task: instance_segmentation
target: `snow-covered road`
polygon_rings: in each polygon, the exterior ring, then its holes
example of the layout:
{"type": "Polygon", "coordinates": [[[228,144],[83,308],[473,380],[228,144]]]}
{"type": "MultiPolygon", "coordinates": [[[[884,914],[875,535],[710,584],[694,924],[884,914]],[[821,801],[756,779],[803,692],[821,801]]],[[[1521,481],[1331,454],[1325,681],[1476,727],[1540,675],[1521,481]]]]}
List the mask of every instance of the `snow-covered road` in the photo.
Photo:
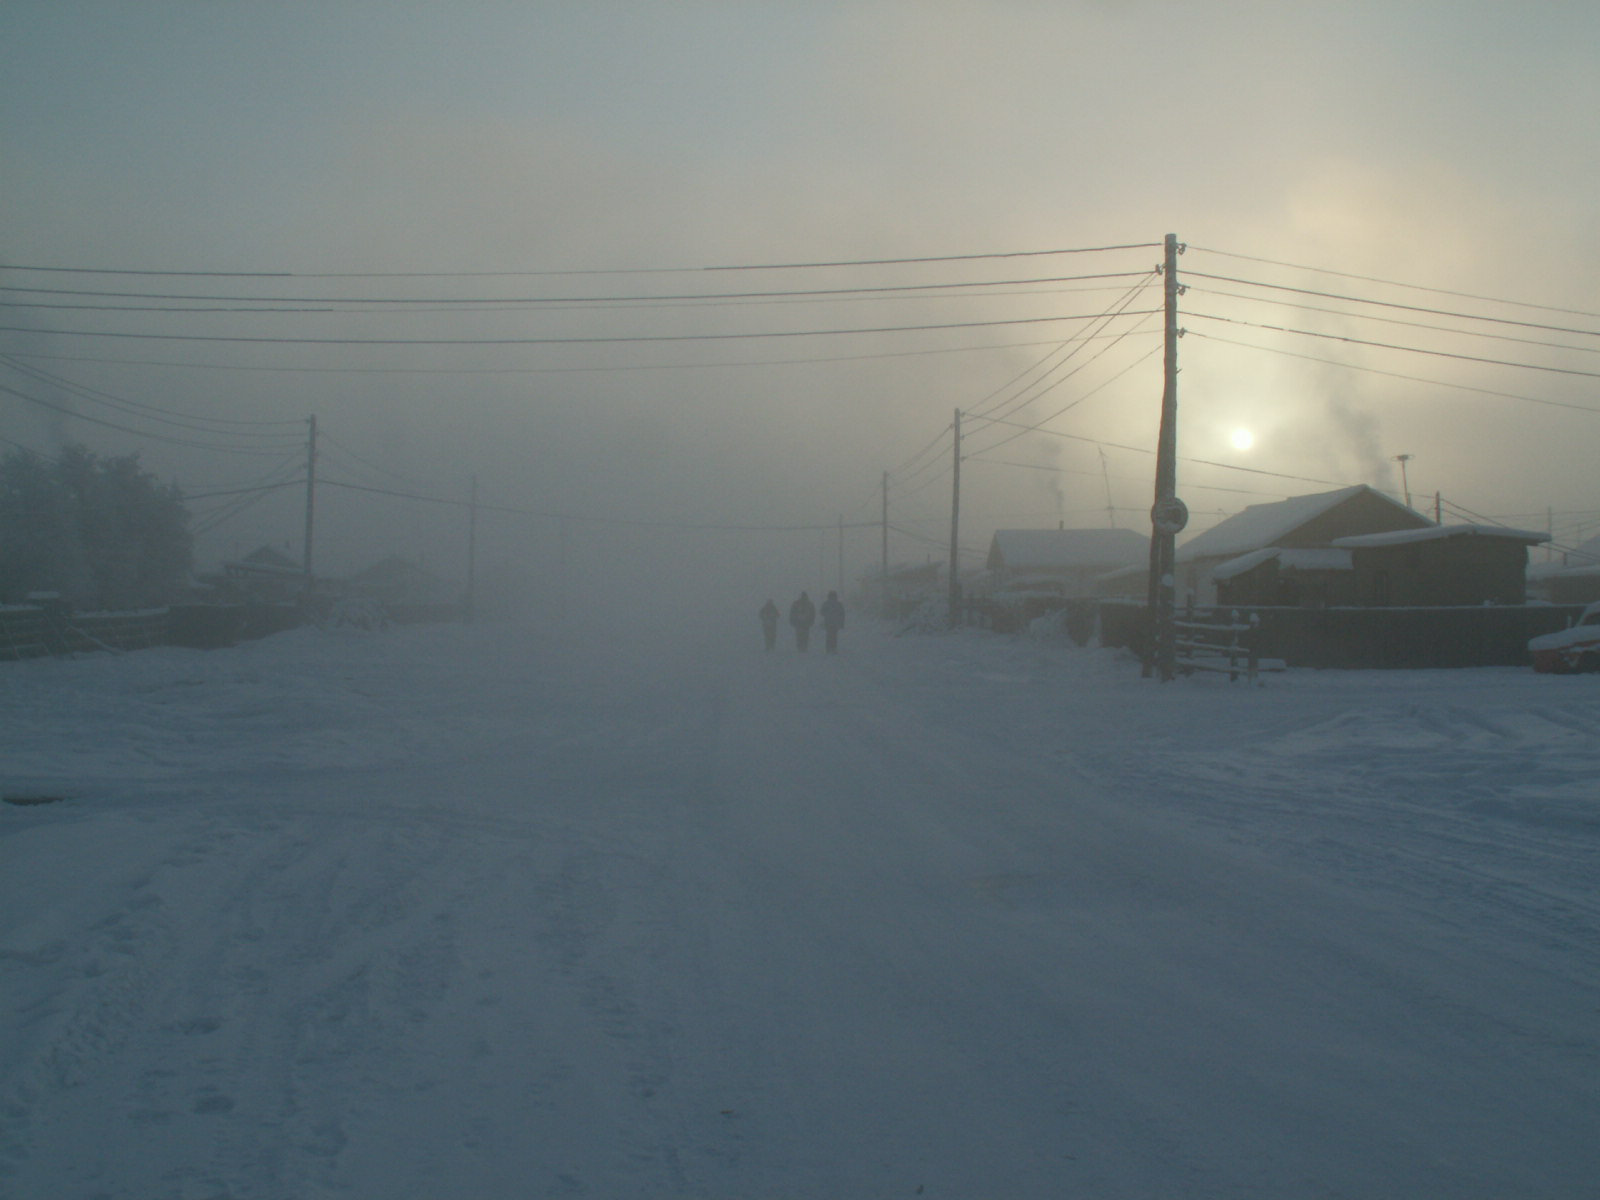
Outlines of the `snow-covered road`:
{"type": "Polygon", "coordinates": [[[1158,686],[1112,653],[982,634],[892,637],[862,622],[837,658],[775,654],[701,635],[546,641],[499,627],[402,629],[382,635],[301,631],[223,652],[160,651],[0,666],[0,784],[7,795],[66,794],[63,803],[0,810],[0,1196],[31,1197],[1061,1197],[1592,1196],[1600,1164],[1600,701],[1592,680],[1518,672],[1292,673],[1254,689],[1207,677],[1158,686]]]}

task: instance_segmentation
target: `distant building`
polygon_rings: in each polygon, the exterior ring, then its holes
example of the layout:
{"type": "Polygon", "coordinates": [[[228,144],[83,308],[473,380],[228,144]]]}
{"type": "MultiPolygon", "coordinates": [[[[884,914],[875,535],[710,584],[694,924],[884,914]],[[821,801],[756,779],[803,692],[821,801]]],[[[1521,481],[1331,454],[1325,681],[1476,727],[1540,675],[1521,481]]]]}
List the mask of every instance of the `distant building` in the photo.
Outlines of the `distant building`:
{"type": "Polygon", "coordinates": [[[927,599],[946,596],[947,588],[943,581],[945,573],[944,565],[937,562],[891,565],[886,576],[880,569],[863,573],[859,582],[859,601],[866,610],[896,617],[905,617],[927,599]]]}
{"type": "Polygon", "coordinates": [[[293,603],[304,594],[306,581],[302,564],[271,545],[264,545],[241,559],[225,561],[221,565],[221,572],[202,576],[201,581],[213,589],[222,599],[271,603],[293,603]]]}
{"type": "Polygon", "coordinates": [[[1530,593],[1553,604],[1587,604],[1600,600],[1600,536],[1589,539],[1572,549],[1562,552],[1560,560],[1531,565],[1527,574],[1530,593]]]}
{"type": "Polygon", "coordinates": [[[994,532],[986,562],[991,590],[1050,589],[1070,598],[1094,595],[1096,580],[1103,575],[1149,561],[1149,539],[1131,530],[1111,528],[1059,529],[1007,529],[994,532]]]}

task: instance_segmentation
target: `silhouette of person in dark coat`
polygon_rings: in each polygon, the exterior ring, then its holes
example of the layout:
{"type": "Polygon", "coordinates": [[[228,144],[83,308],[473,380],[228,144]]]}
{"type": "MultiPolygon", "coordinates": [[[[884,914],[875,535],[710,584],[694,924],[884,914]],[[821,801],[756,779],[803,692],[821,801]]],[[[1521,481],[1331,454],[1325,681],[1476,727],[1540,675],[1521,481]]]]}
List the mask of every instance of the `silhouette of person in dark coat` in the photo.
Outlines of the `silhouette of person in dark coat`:
{"type": "Polygon", "coordinates": [[[790,606],[788,618],[789,624],[794,628],[797,648],[801,653],[808,650],[810,630],[815,622],[816,614],[815,606],[803,590],[798,599],[790,606]]]}
{"type": "Polygon", "coordinates": [[[772,600],[768,599],[764,605],[759,611],[759,617],[762,626],[766,651],[771,652],[775,647],[779,614],[779,610],[772,600]]]}
{"type": "Polygon", "coordinates": [[[845,621],[845,609],[836,592],[830,591],[820,610],[822,623],[826,636],[826,652],[830,654],[836,653],[838,633],[843,628],[845,621]]]}

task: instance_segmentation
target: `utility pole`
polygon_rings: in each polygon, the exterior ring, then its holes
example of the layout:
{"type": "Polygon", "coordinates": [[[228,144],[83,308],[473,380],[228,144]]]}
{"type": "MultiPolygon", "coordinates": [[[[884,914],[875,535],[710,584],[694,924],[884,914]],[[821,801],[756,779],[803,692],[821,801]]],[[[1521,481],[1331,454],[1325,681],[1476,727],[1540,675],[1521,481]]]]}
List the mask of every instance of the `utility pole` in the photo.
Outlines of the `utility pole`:
{"type": "Polygon", "coordinates": [[[568,617],[568,518],[563,515],[558,518],[558,623],[564,628],[568,617]]]}
{"type": "Polygon", "coordinates": [[[1188,509],[1175,495],[1178,354],[1177,302],[1180,291],[1177,276],[1177,257],[1185,247],[1180,246],[1174,233],[1165,236],[1163,265],[1165,310],[1164,380],[1156,462],[1155,497],[1151,512],[1152,527],[1148,592],[1148,608],[1152,624],[1142,675],[1148,677],[1158,669],[1161,681],[1170,681],[1174,676],[1175,658],[1174,599],[1174,537],[1187,525],[1188,509]]]}
{"type": "Polygon", "coordinates": [[[958,546],[960,495],[961,433],[961,412],[958,407],[954,412],[952,507],[949,564],[948,621],[952,628],[958,625],[960,609],[960,585],[958,575],[958,546]]]}
{"type": "Polygon", "coordinates": [[[463,616],[470,624],[475,618],[475,580],[476,532],[478,505],[478,477],[474,474],[471,479],[468,528],[466,593],[463,616]]]}
{"type": "Polygon", "coordinates": [[[844,525],[843,514],[838,519],[838,590],[841,594],[845,591],[844,574],[844,525]]]}
{"type": "Polygon", "coordinates": [[[1107,460],[1102,446],[1098,450],[1107,502],[1108,527],[1116,528],[1115,508],[1113,502],[1109,478],[1107,460]]]}
{"type": "Polygon", "coordinates": [[[887,617],[891,614],[888,590],[889,569],[888,548],[888,535],[889,531],[888,508],[889,472],[885,470],[882,476],[882,505],[880,529],[881,535],[881,592],[883,616],[887,617]]]}
{"type": "Polygon", "coordinates": [[[313,577],[313,545],[315,502],[317,418],[313,415],[308,418],[309,433],[307,451],[307,466],[303,560],[306,593],[309,598],[313,577]]]}

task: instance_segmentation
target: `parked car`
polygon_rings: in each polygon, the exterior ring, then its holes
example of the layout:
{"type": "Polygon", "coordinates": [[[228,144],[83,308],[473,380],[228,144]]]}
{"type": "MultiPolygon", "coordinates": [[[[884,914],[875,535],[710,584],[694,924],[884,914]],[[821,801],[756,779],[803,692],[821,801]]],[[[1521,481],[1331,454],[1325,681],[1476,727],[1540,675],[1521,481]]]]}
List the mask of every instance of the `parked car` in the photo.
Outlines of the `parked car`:
{"type": "Polygon", "coordinates": [[[1532,638],[1528,644],[1535,672],[1568,673],[1600,672],[1600,601],[1587,606],[1576,623],[1566,629],[1532,638]]]}

